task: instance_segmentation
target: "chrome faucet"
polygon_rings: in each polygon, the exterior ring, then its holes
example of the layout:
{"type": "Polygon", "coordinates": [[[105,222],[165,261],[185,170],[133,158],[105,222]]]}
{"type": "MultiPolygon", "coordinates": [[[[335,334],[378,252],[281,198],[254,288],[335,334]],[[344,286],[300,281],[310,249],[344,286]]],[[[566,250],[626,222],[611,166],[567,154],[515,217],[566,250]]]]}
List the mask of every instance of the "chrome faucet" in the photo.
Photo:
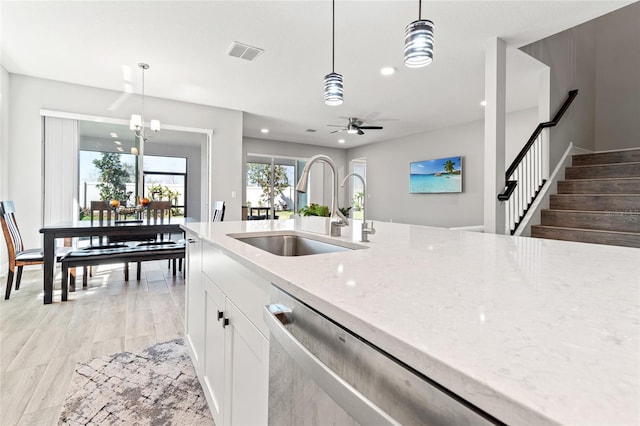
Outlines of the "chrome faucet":
{"type": "Polygon", "coordinates": [[[341,184],[341,187],[345,187],[344,186],[349,177],[354,177],[358,178],[362,182],[363,192],[362,211],[363,209],[363,219],[361,231],[361,242],[369,242],[368,237],[369,234],[375,234],[375,229],[373,226],[373,220],[371,223],[370,229],[367,223],[366,216],[366,184],[364,180],[361,175],[355,173],[351,173],[346,175],[341,184]]]}
{"type": "Polygon", "coordinates": [[[323,154],[319,154],[310,158],[305,165],[300,179],[296,188],[297,192],[306,193],[308,177],[311,166],[317,161],[322,161],[328,164],[332,170],[333,188],[331,207],[331,217],[330,222],[331,226],[330,231],[331,236],[341,236],[341,227],[349,225],[348,219],[339,211],[338,204],[338,177],[336,164],[331,158],[323,154]]]}

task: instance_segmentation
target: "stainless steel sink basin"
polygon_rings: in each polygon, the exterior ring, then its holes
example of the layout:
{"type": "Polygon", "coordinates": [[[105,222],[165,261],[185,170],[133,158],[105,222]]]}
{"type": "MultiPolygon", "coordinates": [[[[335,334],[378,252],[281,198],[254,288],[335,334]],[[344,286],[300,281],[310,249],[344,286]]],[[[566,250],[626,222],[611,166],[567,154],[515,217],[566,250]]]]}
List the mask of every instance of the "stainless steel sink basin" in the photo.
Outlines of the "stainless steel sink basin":
{"type": "Polygon", "coordinates": [[[341,241],[337,243],[318,240],[316,236],[301,235],[296,233],[285,233],[269,234],[261,233],[229,234],[229,236],[243,242],[278,256],[302,256],[326,253],[346,251],[360,249],[366,247],[355,244],[341,241]]]}

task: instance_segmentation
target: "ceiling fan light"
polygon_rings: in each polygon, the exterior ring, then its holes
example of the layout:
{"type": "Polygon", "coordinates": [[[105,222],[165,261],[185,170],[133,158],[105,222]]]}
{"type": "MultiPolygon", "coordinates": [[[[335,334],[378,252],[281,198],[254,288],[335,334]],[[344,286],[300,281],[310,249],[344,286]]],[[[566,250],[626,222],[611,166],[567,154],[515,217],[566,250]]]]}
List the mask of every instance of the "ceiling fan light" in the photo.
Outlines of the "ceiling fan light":
{"type": "Polygon", "coordinates": [[[343,104],[343,75],[333,72],[326,75],[324,79],[324,100],[326,105],[331,106],[335,106],[343,104]]]}
{"type": "Polygon", "coordinates": [[[406,27],[405,33],[404,62],[407,67],[412,68],[417,68],[427,66],[432,62],[433,58],[434,30],[434,23],[429,20],[424,20],[420,19],[412,22],[406,27]]]}

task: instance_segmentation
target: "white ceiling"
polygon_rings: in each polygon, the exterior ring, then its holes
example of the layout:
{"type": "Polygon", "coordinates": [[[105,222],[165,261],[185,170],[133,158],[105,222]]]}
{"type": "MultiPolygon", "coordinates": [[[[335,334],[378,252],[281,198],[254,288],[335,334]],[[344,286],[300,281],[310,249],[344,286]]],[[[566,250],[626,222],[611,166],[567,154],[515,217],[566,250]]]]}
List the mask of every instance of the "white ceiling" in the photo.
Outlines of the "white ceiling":
{"type": "Polygon", "coordinates": [[[628,1],[423,1],[422,17],[435,21],[435,61],[427,68],[409,69],[402,65],[404,27],[418,16],[418,1],[336,1],[335,71],[344,75],[345,103],[337,107],[324,106],[322,95],[323,76],[331,71],[331,1],[320,1],[48,1],[1,1],[1,63],[9,72],[121,91],[128,81],[136,94],[142,92],[138,61],[152,65],[145,75],[145,95],[245,111],[244,136],[349,148],[481,118],[484,87],[484,45],[493,37],[501,37],[509,44],[508,65],[507,108],[512,111],[534,106],[537,101],[537,72],[541,65],[514,49],[632,3],[628,1]],[[383,125],[385,129],[369,131],[364,135],[331,134],[327,124],[343,124],[353,117],[369,118],[368,124],[383,125]],[[253,63],[224,54],[233,40],[265,49],[253,63]],[[385,65],[398,68],[393,77],[382,77],[378,71],[385,65]],[[270,129],[268,136],[260,133],[262,126],[270,129]],[[339,137],[347,139],[344,145],[336,144],[339,137]],[[316,133],[305,133],[305,129],[316,129],[316,133]]]}

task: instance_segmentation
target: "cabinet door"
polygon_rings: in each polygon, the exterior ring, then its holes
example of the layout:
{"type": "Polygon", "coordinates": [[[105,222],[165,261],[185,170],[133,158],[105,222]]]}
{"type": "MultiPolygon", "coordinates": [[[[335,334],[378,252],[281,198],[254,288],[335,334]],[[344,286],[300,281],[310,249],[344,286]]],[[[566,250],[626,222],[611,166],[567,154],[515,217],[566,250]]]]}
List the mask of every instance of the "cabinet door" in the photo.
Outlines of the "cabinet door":
{"type": "Polygon", "coordinates": [[[227,365],[227,384],[226,391],[228,396],[225,406],[225,425],[266,425],[268,421],[268,380],[269,342],[251,322],[240,311],[228,298],[226,302],[230,321],[230,326],[227,331],[227,352],[230,356],[230,361],[227,365]]]}
{"type": "Polygon", "coordinates": [[[186,276],[185,293],[185,342],[191,354],[196,371],[201,375],[203,366],[205,310],[205,302],[202,281],[202,240],[195,235],[187,233],[186,268],[187,272],[186,276]]]}
{"type": "Polygon", "coordinates": [[[205,329],[204,369],[203,373],[204,383],[204,389],[213,418],[216,425],[226,425],[222,418],[224,410],[223,406],[225,398],[225,360],[227,349],[225,339],[229,328],[224,321],[229,317],[225,311],[225,296],[218,288],[206,275],[202,275],[204,290],[204,298],[206,307],[205,329]]]}

